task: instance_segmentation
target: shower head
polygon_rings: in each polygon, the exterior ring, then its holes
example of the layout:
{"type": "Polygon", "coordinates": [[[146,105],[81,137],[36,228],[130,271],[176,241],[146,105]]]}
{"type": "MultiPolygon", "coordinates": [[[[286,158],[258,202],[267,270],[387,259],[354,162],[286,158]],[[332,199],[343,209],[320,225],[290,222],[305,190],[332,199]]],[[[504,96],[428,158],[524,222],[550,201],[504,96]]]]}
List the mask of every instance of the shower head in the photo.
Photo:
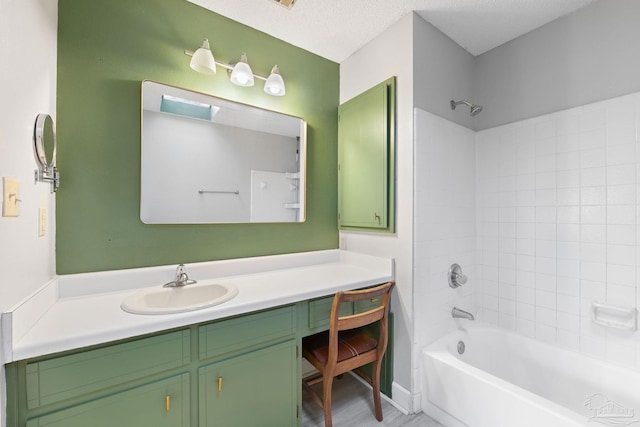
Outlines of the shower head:
{"type": "Polygon", "coordinates": [[[470,114],[471,116],[475,116],[479,114],[482,111],[483,107],[479,105],[472,103],[468,101],[461,101],[455,102],[454,100],[450,100],[450,105],[452,110],[455,110],[456,106],[460,104],[464,104],[470,107],[470,114]]]}

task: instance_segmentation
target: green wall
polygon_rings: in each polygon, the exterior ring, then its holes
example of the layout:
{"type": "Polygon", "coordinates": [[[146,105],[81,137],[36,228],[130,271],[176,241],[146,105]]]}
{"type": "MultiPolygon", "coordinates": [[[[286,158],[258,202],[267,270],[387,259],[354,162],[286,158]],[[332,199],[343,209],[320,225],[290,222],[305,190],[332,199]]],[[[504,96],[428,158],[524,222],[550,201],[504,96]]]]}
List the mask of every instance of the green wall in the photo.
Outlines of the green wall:
{"type": "Polygon", "coordinates": [[[59,0],[57,108],[58,164],[62,176],[57,198],[57,273],[62,274],[328,249],[337,248],[337,109],[339,101],[339,68],[337,64],[183,0],[59,0]],[[146,225],[139,218],[140,176],[140,108],[141,82],[146,78],[302,117],[308,121],[307,221],[299,224],[146,225]],[[214,76],[205,76],[191,70],[183,50],[196,50],[205,36],[209,38],[216,59],[227,63],[236,61],[245,51],[255,72],[266,75],[275,63],[279,65],[287,86],[287,94],[281,98],[266,96],[259,81],[253,88],[241,88],[230,83],[225,73],[220,71],[214,76]]]}

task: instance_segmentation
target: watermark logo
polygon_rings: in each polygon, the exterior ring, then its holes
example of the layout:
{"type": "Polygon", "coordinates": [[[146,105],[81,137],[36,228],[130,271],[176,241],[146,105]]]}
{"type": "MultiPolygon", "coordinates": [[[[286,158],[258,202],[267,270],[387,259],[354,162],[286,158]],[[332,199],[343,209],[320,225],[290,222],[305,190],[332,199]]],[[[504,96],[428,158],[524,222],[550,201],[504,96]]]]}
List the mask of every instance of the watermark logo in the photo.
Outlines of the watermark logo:
{"type": "Polygon", "coordinates": [[[595,393],[587,397],[584,404],[592,413],[592,416],[586,421],[591,422],[597,422],[612,426],[627,426],[639,421],[636,417],[635,419],[634,409],[626,407],[610,399],[601,393],[595,393]]]}

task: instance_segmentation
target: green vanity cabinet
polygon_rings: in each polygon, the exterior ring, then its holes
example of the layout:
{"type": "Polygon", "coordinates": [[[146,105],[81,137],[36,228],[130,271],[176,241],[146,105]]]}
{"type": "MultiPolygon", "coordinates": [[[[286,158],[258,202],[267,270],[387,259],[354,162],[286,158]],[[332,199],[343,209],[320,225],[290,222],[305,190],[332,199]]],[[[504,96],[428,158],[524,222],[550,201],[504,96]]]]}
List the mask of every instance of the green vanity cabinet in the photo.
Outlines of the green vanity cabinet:
{"type": "Polygon", "coordinates": [[[199,427],[234,427],[257,426],[292,427],[298,425],[298,390],[300,383],[298,376],[296,348],[296,339],[288,341],[228,359],[200,368],[199,377],[199,427]]]}
{"type": "Polygon", "coordinates": [[[94,427],[99,426],[150,427],[245,426],[250,425],[273,426],[299,426],[300,373],[299,362],[298,305],[294,304],[182,328],[175,331],[165,332],[13,363],[6,365],[7,383],[7,427],[94,427]],[[217,392],[218,377],[224,378],[221,392],[217,392]]]}
{"type": "Polygon", "coordinates": [[[370,231],[394,232],[395,222],[395,76],[359,95],[339,106],[338,141],[338,222],[340,229],[370,231]]]}
{"type": "Polygon", "coordinates": [[[189,398],[190,390],[189,373],[181,375],[124,391],[102,398],[29,420],[26,424],[27,427],[127,427],[190,427],[190,403],[189,398]]]}

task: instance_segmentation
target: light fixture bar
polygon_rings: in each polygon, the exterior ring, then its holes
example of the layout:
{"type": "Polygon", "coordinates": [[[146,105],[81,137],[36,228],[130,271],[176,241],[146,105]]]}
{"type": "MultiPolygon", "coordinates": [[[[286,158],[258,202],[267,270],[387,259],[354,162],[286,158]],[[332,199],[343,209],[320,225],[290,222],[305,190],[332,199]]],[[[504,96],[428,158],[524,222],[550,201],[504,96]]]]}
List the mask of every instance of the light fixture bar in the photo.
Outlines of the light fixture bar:
{"type": "MultiPolygon", "coordinates": [[[[233,65],[220,62],[216,60],[215,63],[216,65],[221,67],[224,68],[230,72],[233,70],[235,64],[233,65]]],[[[253,76],[263,81],[266,81],[268,77],[263,76],[259,74],[253,73],[253,76]]],[[[184,50],[184,54],[188,56],[193,56],[194,52],[189,50],[184,50]]]]}
{"type": "MultiPolygon", "coordinates": [[[[286,92],[284,82],[279,72],[279,69],[277,65],[273,67],[269,76],[268,77],[254,73],[248,66],[246,58],[246,54],[243,54],[240,62],[244,62],[250,70],[250,74],[254,77],[265,82],[265,93],[266,93],[272,96],[283,96],[286,92]]],[[[233,77],[233,71],[239,63],[231,64],[220,62],[214,59],[214,64],[223,68],[226,69],[231,79],[232,83],[242,86],[253,86],[253,81],[249,84],[242,84],[234,80],[238,80],[233,77]]],[[[195,53],[189,50],[184,50],[185,55],[193,57],[195,53]]]]}

